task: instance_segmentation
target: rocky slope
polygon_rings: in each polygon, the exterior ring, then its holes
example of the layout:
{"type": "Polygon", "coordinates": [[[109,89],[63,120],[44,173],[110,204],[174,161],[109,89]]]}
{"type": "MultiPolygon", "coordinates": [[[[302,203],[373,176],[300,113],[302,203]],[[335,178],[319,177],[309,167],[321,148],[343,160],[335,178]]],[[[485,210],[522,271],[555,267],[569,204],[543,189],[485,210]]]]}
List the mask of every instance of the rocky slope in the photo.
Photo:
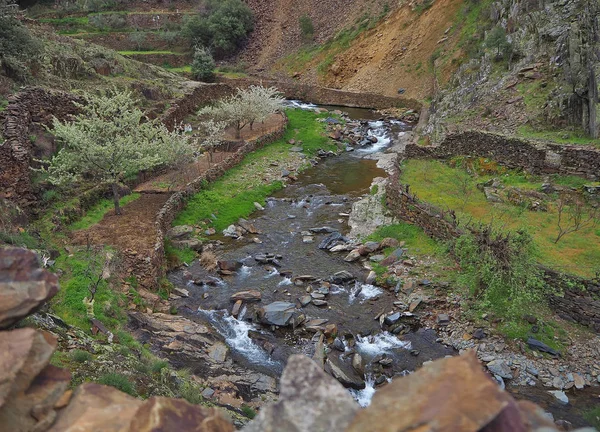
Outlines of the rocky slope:
{"type": "MultiPolygon", "coordinates": [[[[0,393],[0,423],[5,430],[13,432],[113,431],[134,432],[169,430],[211,432],[230,432],[235,427],[220,410],[190,404],[184,400],[156,397],[142,401],[110,387],[92,383],[87,383],[68,391],[70,376],[68,371],[50,365],[49,361],[57,343],[56,337],[50,333],[26,327],[9,330],[15,323],[41,306],[58,291],[57,277],[39,268],[35,254],[23,249],[0,249],[0,329],[0,393]]],[[[476,431],[558,431],[539,407],[529,402],[516,402],[483,373],[475,355],[471,353],[463,356],[431,362],[410,376],[398,379],[376,394],[371,406],[363,411],[344,388],[307,357],[297,355],[290,358],[281,380],[281,392],[278,402],[263,408],[257,418],[245,427],[245,431],[372,431],[447,430],[476,431]]]]}

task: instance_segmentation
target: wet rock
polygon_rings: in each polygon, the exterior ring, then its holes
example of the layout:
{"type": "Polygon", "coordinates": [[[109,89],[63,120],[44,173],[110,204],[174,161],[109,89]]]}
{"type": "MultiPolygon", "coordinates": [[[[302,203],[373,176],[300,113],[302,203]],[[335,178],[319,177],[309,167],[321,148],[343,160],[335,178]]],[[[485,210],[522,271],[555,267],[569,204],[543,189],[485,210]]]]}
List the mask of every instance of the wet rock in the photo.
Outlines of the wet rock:
{"type": "Polygon", "coordinates": [[[281,392],[277,402],[262,408],[256,418],[243,428],[243,432],[280,432],[287,431],[302,432],[325,431],[343,431],[351,421],[359,407],[348,391],[305,356],[293,355],[289,359],[280,382],[281,392]]]}
{"type": "Polygon", "coordinates": [[[530,337],[530,338],[527,339],[527,343],[530,348],[534,350],[538,350],[539,351],[548,353],[554,356],[558,356],[561,354],[542,342],[530,337]]]}
{"type": "Polygon", "coordinates": [[[565,405],[569,403],[569,399],[565,392],[558,390],[554,390],[552,391],[548,391],[548,393],[549,393],[555,397],[559,402],[565,405]]]}
{"type": "Polygon", "coordinates": [[[364,363],[361,355],[357,352],[352,355],[352,366],[357,373],[361,376],[363,376],[365,371],[364,363]]]}
{"type": "Polygon", "coordinates": [[[345,351],[345,346],[342,340],[338,337],[339,338],[335,338],[333,343],[332,346],[332,347],[338,351],[343,352],[345,351]]]}
{"type": "Polygon", "coordinates": [[[356,278],[349,272],[344,270],[341,271],[336,273],[332,276],[330,278],[330,282],[336,284],[343,284],[343,283],[352,281],[356,278]]]}
{"type": "Polygon", "coordinates": [[[312,298],[308,295],[307,295],[299,298],[298,300],[300,303],[301,307],[304,307],[311,303],[312,298]]]}
{"type": "Polygon", "coordinates": [[[303,236],[303,243],[313,243],[314,241],[314,237],[312,236],[303,236]]]}
{"type": "Polygon", "coordinates": [[[385,316],[385,323],[389,325],[391,325],[397,322],[401,317],[402,316],[400,312],[396,312],[385,316]]]}
{"type": "Polygon", "coordinates": [[[253,224],[247,221],[246,219],[240,218],[238,221],[238,225],[247,232],[251,234],[258,234],[260,233],[253,224]]]}
{"type": "Polygon", "coordinates": [[[257,302],[261,301],[262,296],[260,291],[256,290],[247,290],[245,291],[241,291],[237,292],[230,297],[230,301],[235,302],[241,300],[247,302],[257,302]]]}
{"type": "Polygon", "coordinates": [[[360,251],[359,249],[353,249],[344,259],[344,261],[349,262],[354,262],[358,260],[361,256],[360,251]]]}
{"type": "Polygon", "coordinates": [[[10,326],[29,314],[34,312],[42,305],[53,297],[58,291],[58,280],[57,276],[41,268],[36,255],[28,250],[17,248],[0,248],[0,329],[10,326]]]}
{"type": "Polygon", "coordinates": [[[318,244],[319,249],[323,249],[328,250],[335,246],[339,242],[344,242],[344,243],[348,241],[348,239],[338,232],[334,232],[330,234],[318,244]]]}
{"type": "Polygon", "coordinates": [[[167,238],[174,240],[181,240],[189,238],[194,232],[194,227],[187,225],[181,225],[179,226],[175,226],[168,230],[166,234],[167,238]]]}
{"type": "Polygon", "coordinates": [[[372,284],[376,281],[377,275],[374,271],[370,271],[365,280],[365,283],[368,284],[372,284]]]}
{"type": "Polygon", "coordinates": [[[315,299],[324,299],[325,297],[325,295],[317,292],[312,292],[311,295],[312,298],[315,299]]]}
{"type": "Polygon", "coordinates": [[[493,360],[487,364],[487,368],[492,374],[497,375],[504,379],[512,379],[513,377],[510,367],[502,360],[493,360]]]}
{"type": "Polygon", "coordinates": [[[243,303],[242,300],[237,300],[234,305],[232,309],[231,314],[232,316],[236,317],[238,316],[241,309],[243,303]]]}
{"type": "Polygon", "coordinates": [[[328,306],[328,302],[324,300],[313,299],[312,302],[315,306],[322,307],[328,306]]]}
{"type": "Polygon", "coordinates": [[[242,263],[238,261],[233,261],[229,260],[227,261],[217,261],[217,265],[220,271],[232,272],[236,272],[237,271],[242,267],[242,263]]]}
{"type": "Polygon", "coordinates": [[[335,356],[329,356],[326,362],[326,366],[329,370],[334,378],[336,378],[340,383],[346,387],[357,389],[359,390],[365,388],[365,383],[362,377],[353,369],[351,365],[348,365],[335,356]]]}
{"type": "Polygon", "coordinates": [[[173,290],[174,293],[182,297],[189,297],[189,291],[186,289],[178,287],[174,287],[173,290]]]}
{"type": "Polygon", "coordinates": [[[277,301],[258,309],[258,315],[260,320],[265,324],[281,326],[287,326],[294,316],[296,309],[293,303],[277,301]]]}
{"type": "Polygon", "coordinates": [[[239,236],[238,230],[237,229],[235,225],[229,225],[227,228],[222,231],[222,234],[227,237],[238,238],[239,236]]]}
{"type": "Polygon", "coordinates": [[[310,231],[317,234],[322,234],[326,233],[328,234],[336,232],[338,232],[338,230],[337,229],[325,226],[323,227],[310,228],[309,231],[310,231]]]}

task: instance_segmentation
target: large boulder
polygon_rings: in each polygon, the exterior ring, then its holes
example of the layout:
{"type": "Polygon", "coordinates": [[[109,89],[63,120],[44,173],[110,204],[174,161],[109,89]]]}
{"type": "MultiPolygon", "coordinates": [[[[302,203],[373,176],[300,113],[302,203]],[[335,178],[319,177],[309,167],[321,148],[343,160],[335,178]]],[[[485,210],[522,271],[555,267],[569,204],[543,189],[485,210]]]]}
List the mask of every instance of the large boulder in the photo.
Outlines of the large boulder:
{"type": "Polygon", "coordinates": [[[291,321],[296,311],[295,304],[282,301],[277,301],[258,309],[258,315],[260,320],[265,324],[281,326],[287,326],[291,321]]]}
{"type": "MultiPolygon", "coordinates": [[[[376,392],[369,407],[358,413],[347,432],[362,432],[368,430],[383,432],[418,430],[423,431],[445,430],[450,431],[478,431],[493,421],[506,409],[510,411],[516,409],[515,401],[483,372],[475,354],[469,353],[459,357],[441,359],[423,366],[419,371],[394,381],[376,392]]],[[[526,430],[517,416],[522,425],[512,425],[510,429],[497,430],[526,430]]]]}
{"type": "Polygon", "coordinates": [[[176,240],[180,240],[189,239],[194,232],[194,227],[187,225],[181,225],[179,226],[175,226],[168,230],[166,235],[168,239],[176,240]]]}
{"type": "Polygon", "coordinates": [[[330,356],[326,362],[326,370],[330,371],[333,377],[335,377],[343,386],[359,390],[365,388],[366,384],[362,376],[357,373],[350,363],[346,363],[336,356],[330,356]]]}
{"type": "Polygon", "coordinates": [[[0,328],[8,327],[35,311],[58,292],[58,280],[57,276],[41,268],[36,254],[26,249],[14,248],[0,248],[0,328]]]}
{"type": "Polygon", "coordinates": [[[347,391],[331,377],[324,373],[318,365],[307,357],[300,355],[293,355],[289,359],[281,379],[281,393],[277,402],[262,408],[257,417],[244,428],[242,432],[302,432],[325,431],[344,431],[359,409],[358,405],[347,391]]]}
{"type": "Polygon", "coordinates": [[[240,291],[235,293],[230,297],[230,301],[235,302],[239,300],[247,302],[259,302],[262,296],[260,291],[256,290],[249,290],[245,291],[240,291]]]}

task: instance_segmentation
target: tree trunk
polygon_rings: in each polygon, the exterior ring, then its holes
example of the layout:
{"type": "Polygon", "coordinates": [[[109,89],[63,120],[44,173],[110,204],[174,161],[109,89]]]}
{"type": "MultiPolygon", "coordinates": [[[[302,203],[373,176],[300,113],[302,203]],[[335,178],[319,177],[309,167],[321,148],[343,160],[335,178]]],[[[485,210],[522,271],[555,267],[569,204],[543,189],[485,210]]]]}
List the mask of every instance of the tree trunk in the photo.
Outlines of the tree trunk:
{"type": "Polygon", "coordinates": [[[598,139],[597,114],[598,90],[595,74],[594,67],[594,62],[590,58],[589,69],[588,94],[588,121],[589,133],[592,139],[598,139]]]}
{"type": "Polygon", "coordinates": [[[115,183],[112,183],[112,187],[113,197],[115,212],[116,215],[121,215],[121,211],[119,203],[119,190],[118,185],[115,181],[115,183]]]}

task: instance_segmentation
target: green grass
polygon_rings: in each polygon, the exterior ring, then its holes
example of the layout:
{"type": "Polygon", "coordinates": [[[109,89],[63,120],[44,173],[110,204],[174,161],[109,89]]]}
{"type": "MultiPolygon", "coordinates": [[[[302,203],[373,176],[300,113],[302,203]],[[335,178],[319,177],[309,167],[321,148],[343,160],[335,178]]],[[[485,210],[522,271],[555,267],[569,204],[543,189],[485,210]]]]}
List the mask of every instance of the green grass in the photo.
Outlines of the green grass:
{"type": "Polygon", "coordinates": [[[407,248],[413,253],[420,255],[442,256],[447,250],[445,245],[440,242],[433,239],[426,234],[423,229],[415,225],[402,222],[397,224],[383,226],[379,228],[372,234],[367,237],[365,241],[374,241],[378,242],[386,238],[393,238],[399,241],[404,241],[407,248]]]}
{"type": "MultiPolygon", "coordinates": [[[[73,230],[79,230],[88,228],[96,224],[101,221],[107,212],[114,208],[114,204],[112,200],[104,199],[87,211],[85,216],[78,221],[71,224],[70,229],[73,230]]],[[[119,201],[120,205],[123,206],[138,199],[141,195],[138,193],[133,193],[122,197],[119,201]]]]}
{"type": "MultiPolygon", "coordinates": [[[[90,282],[86,276],[89,260],[88,253],[82,250],[77,250],[68,255],[64,253],[58,257],[52,269],[54,272],[61,271],[60,284],[61,288],[56,296],[52,299],[51,304],[56,314],[69,324],[84,329],[90,329],[86,308],[83,302],[84,298],[90,295],[88,289],[90,282]]],[[[110,289],[107,281],[102,280],[95,295],[94,311],[95,317],[101,321],[109,328],[117,328],[126,322],[126,314],[124,310],[125,300],[123,295],[110,289]]]]}
{"type": "Polygon", "coordinates": [[[92,355],[87,351],[77,349],[70,352],[71,357],[75,362],[82,363],[89,361],[92,359],[92,355]]]}
{"type": "Polygon", "coordinates": [[[171,262],[174,266],[178,266],[184,263],[190,264],[197,256],[196,252],[189,248],[182,249],[174,247],[169,240],[165,240],[164,248],[167,259],[167,261],[171,262]]]}
{"type": "Polygon", "coordinates": [[[153,373],[160,373],[163,369],[168,367],[168,362],[164,360],[157,359],[153,361],[152,362],[150,366],[150,371],[153,373]]]}
{"type": "Polygon", "coordinates": [[[565,345],[561,340],[565,337],[565,332],[561,330],[555,322],[541,323],[537,325],[539,329],[537,333],[532,333],[532,324],[529,323],[523,320],[519,320],[515,321],[509,321],[502,324],[498,329],[504,336],[510,339],[520,340],[525,342],[530,336],[544,343],[550,347],[560,352],[564,349],[565,345]]]}
{"type": "Polygon", "coordinates": [[[289,150],[290,146],[287,142],[291,139],[303,141],[303,151],[309,155],[313,155],[320,149],[331,150],[336,148],[324,133],[325,127],[323,123],[317,122],[317,118],[327,117],[327,113],[317,114],[313,112],[300,110],[287,110],[289,122],[287,129],[283,138],[246,156],[238,166],[226,172],[224,176],[195,195],[189,200],[186,207],[176,218],[173,225],[196,225],[203,221],[208,221],[216,230],[221,230],[234,223],[241,217],[246,217],[255,210],[254,202],[264,203],[265,198],[284,186],[281,181],[275,181],[266,185],[263,178],[266,172],[274,168],[269,163],[286,161],[290,154],[289,150]]]}
{"type": "Polygon", "coordinates": [[[583,414],[583,417],[589,422],[591,426],[597,429],[600,429],[600,407],[596,407],[588,410],[583,414]]]}
{"type": "Polygon", "coordinates": [[[176,67],[166,67],[164,68],[170,71],[170,72],[179,73],[191,73],[191,65],[186,65],[188,66],[176,67]]]}
{"type": "MultiPolygon", "coordinates": [[[[405,163],[401,181],[410,185],[412,191],[421,199],[442,208],[454,210],[459,220],[465,222],[469,220],[486,223],[493,223],[505,230],[528,229],[539,251],[539,259],[541,263],[565,272],[587,277],[593,276],[600,266],[600,238],[595,228],[591,227],[567,235],[557,244],[553,244],[558,231],[555,197],[549,197],[548,212],[530,211],[522,207],[506,203],[495,204],[488,201],[482,191],[477,188],[477,184],[495,177],[499,177],[505,186],[515,186],[521,189],[539,189],[543,179],[513,172],[480,174],[477,177],[467,173],[463,168],[452,168],[448,164],[438,161],[410,160],[405,163]]],[[[553,181],[559,184],[579,186],[586,181],[571,177],[553,176],[553,181]]]]}
{"type": "Polygon", "coordinates": [[[101,384],[114,387],[123,392],[135,397],[137,394],[135,390],[134,386],[130,380],[125,376],[121,374],[115,373],[107,373],[98,379],[97,383],[101,384]]]}

